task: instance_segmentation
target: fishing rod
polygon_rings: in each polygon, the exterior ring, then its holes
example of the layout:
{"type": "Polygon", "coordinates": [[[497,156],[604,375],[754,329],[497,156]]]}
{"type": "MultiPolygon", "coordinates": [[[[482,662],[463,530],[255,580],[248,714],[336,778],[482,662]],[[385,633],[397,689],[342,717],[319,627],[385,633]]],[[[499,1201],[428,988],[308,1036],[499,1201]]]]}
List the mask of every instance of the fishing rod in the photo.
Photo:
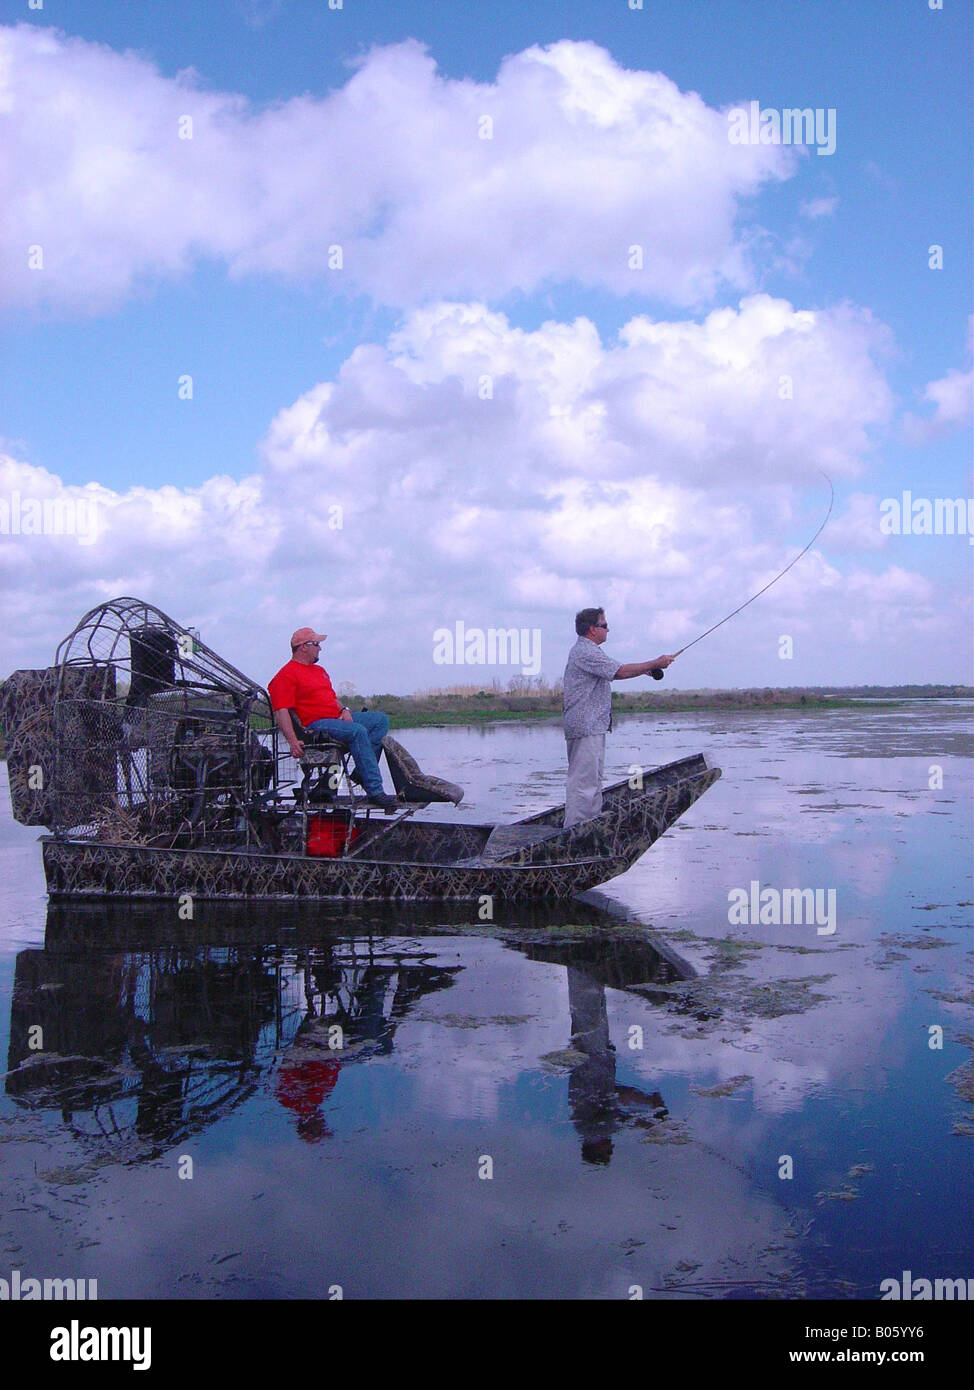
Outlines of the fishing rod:
{"type": "MultiPolygon", "coordinates": [[[[763,594],[795,565],[811,547],[828,524],[834,506],[834,489],[831,479],[820,469],[830,488],[830,502],[824,519],[811,539],[786,567],[767,584],[734,610],[677,651],[673,657],[680,655],[733,617],[763,594]]],[[[654,668],[650,673],[655,680],[663,680],[664,669],[654,668]]]]}

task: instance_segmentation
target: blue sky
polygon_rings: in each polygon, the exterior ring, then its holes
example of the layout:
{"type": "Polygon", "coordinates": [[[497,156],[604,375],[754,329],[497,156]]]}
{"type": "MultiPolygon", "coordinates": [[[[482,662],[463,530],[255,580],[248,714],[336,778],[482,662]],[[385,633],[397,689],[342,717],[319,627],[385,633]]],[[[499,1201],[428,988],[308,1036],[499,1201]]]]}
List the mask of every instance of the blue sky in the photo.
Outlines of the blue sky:
{"type": "MultiPolygon", "coordinates": [[[[18,469],[44,469],[69,490],[97,484],[106,535],[72,551],[66,537],[0,537],[12,613],[30,605],[39,618],[28,635],[7,624],[0,665],[40,664],[85,606],[126,590],[172,611],[257,675],[273,660],[289,617],[327,625],[337,595],[356,590],[334,650],[361,688],[408,689],[480,677],[431,664],[431,631],[445,623],[542,629],[545,675],[558,675],[576,596],[594,593],[615,605],[620,658],[676,649],[783,566],[814,529],[823,509],[822,458],[833,458],[837,522],[773,610],[749,609],[729,643],[702,644],[673,683],[694,686],[914,679],[971,680],[970,546],[962,536],[876,538],[877,501],[906,489],[930,498],[971,496],[969,391],[971,291],[971,13],[968,5],[904,0],[646,2],[427,4],[283,0],[140,4],[47,0],[42,9],[0,5],[15,72],[13,202],[20,211],[8,239],[0,440],[18,469]],[[741,419],[726,383],[700,381],[705,421],[695,419],[695,346],[669,377],[673,347],[650,359],[623,349],[618,331],[636,316],[672,326],[671,341],[759,295],[826,322],[806,416],[788,431],[777,465],[759,392],[741,419]],[[441,300],[504,316],[484,360],[504,362],[520,412],[581,418],[594,393],[615,423],[525,445],[525,415],[498,430],[504,496],[490,501],[468,446],[477,416],[443,410],[451,376],[416,316],[441,300]],[[719,121],[728,106],[755,98],[764,107],[834,108],[836,154],[761,151],[782,159],[726,176],[719,121]],[[437,151],[454,145],[469,82],[494,114],[498,231],[479,235],[490,201],[468,217],[448,159],[436,187],[437,151]],[[149,128],[114,133],[113,92],[152,114],[215,103],[205,133],[221,130],[222,158],[189,178],[149,128]],[[556,189],[550,217],[529,193],[554,162],[575,158],[573,116],[535,132],[554,99],[545,65],[527,62],[497,86],[505,58],[564,43],[558,103],[583,102],[597,151],[556,189]],[[688,175],[676,149],[665,179],[630,144],[672,109],[695,121],[691,92],[704,104],[706,132],[688,175]],[[364,272],[337,278],[309,248],[319,225],[357,215],[357,171],[379,199],[361,226],[364,272]],[[345,497],[363,520],[345,528],[338,553],[310,545],[301,520],[313,497],[345,497]],[[235,534],[241,495],[211,497],[218,476],[258,485],[273,545],[235,534]],[[375,402],[387,400],[391,334],[410,340],[412,401],[392,428],[375,402]],[[580,385],[548,326],[585,317],[601,340],[580,385]],[[612,545],[614,504],[624,532],[663,518],[646,575],[612,545]],[[386,125],[328,105],[353,82],[373,72],[386,125]],[[21,250],[42,234],[65,245],[63,278],[24,275],[21,250]],[[655,272],[630,284],[598,259],[643,237],[655,272]],[[55,107],[66,77],[87,122],[72,175],[63,159],[69,125],[55,107]],[[575,516],[586,481],[600,488],[600,534],[588,548],[575,516]],[[164,196],[142,221],[133,212],[155,167],[170,184],[173,232],[164,196]],[[628,393],[635,378],[675,416],[662,434],[628,393]],[[543,345],[567,371],[553,398],[530,366],[543,345]],[[297,217],[296,245],[281,245],[272,202],[275,184],[297,217]],[[60,35],[56,63],[31,47],[24,27],[60,35]],[[310,398],[331,426],[312,446],[302,432],[310,398]],[[785,667],[773,639],[792,625],[803,657],[785,667]],[[671,87],[631,94],[626,74],[663,74],[671,87]],[[402,43],[421,42],[437,70],[432,88],[402,43]],[[856,428],[825,418],[845,389],[856,428]],[[208,193],[214,202],[180,228],[181,206],[208,193]],[[314,172],[335,158],[343,187],[314,172]],[[943,246],[944,269],[928,269],[929,245],[943,246]],[[193,401],[178,399],[176,381],[192,374],[193,401]],[[545,335],[524,351],[503,335],[545,335]],[[417,538],[430,535],[430,553],[417,565],[417,538]],[[730,512],[707,526],[707,501],[730,512]],[[239,603],[254,615],[241,642],[239,603]]],[[[451,327],[453,361],[473,351],[468,324],[451,327]]],[[[776,374],[781,361],[763,353],[738,371],[776,374]]],[[[31,474],[13,470],[0,493],[31,488],[31,474]]],[[[722,358],[713,327],[701,360],[722,358]]]]}

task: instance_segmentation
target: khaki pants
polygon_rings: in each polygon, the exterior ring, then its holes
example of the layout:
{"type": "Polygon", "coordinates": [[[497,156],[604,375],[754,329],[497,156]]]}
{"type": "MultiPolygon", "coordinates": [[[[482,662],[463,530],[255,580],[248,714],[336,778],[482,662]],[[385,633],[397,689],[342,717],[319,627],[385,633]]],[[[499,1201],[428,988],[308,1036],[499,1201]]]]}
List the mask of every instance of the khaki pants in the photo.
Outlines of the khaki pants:
{"type": "Polygon", "coordinates": [[[568,768],[564,825],[568,828],[599,814],[602,808],[602,784],[605,746],[605,734],[599,734],[567,739],[568,768]]]}

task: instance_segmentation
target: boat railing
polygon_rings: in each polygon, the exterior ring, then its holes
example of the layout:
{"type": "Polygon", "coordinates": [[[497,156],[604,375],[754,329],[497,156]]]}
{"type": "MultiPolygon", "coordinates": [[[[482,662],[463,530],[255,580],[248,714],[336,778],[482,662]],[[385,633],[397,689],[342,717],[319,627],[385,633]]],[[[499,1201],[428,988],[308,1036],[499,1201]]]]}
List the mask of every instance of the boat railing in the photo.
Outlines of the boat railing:
{"type": "Polygon", "coordinates": [[[151,695],[134,707],[115,700],[59,699],[54,708],[54,767],[50,790],[54,834],[131,843],[249,844],[259,837],[253,809],[273,786],[274,759],[237,709],[193,702],[189,690],[151,695]]]}

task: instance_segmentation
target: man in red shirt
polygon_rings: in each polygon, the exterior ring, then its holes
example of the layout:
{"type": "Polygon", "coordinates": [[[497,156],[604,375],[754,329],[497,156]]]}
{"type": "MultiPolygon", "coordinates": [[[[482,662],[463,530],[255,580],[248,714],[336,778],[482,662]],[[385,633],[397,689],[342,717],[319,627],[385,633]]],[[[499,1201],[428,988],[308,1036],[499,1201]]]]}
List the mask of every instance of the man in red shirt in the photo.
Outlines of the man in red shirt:
{"type": "Polygon", "coordinates": [[[385,794],[378,765],[383,739],[390,726],[388,717],[380,711],[360,711],[353,713],[338,701],[328,675],[318,663],[321,645],[326,636],[306,627],[295,631],[291,638],[291,659],[271,680],[268,689],[277,724],[296,760],[303,756],[303,745],[296,735],[289,711],[295,709],[301,724],[349,747],[369,803],[389,812],[398,808],[397,798],[385,794]]]}

